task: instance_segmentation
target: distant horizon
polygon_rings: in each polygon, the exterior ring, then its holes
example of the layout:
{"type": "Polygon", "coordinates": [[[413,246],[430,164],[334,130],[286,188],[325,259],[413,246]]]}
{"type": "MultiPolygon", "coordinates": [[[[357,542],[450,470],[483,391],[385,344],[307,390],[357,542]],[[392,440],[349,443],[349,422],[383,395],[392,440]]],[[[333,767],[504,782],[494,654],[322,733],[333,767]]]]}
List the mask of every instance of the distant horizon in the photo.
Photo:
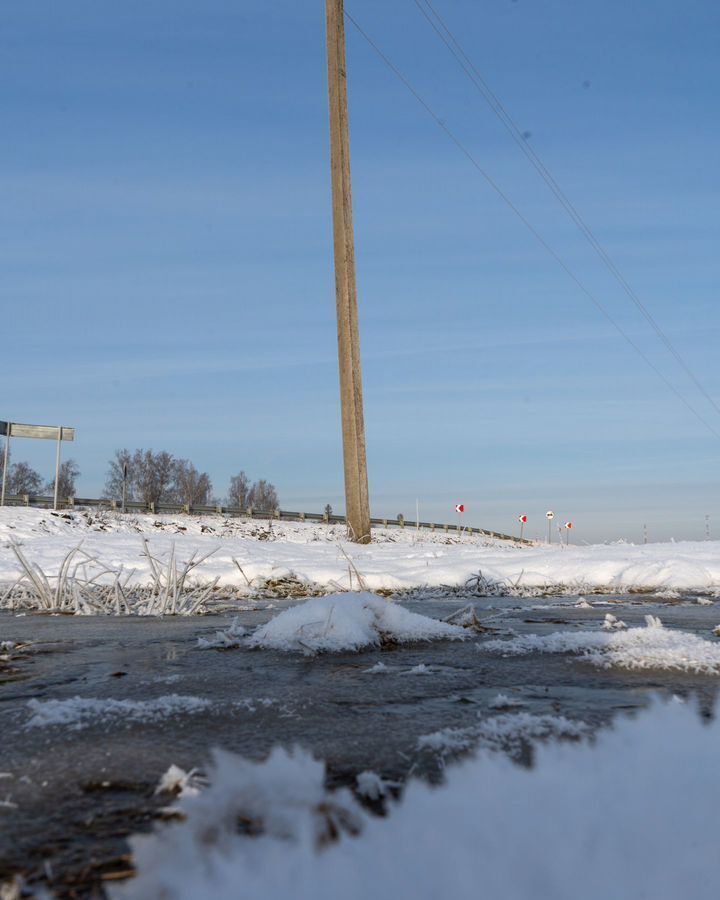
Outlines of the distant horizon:
{"type": "MultiPolygon", "coordinates": [[[[711,512],[697,514],[687,511],[682,517],[670,507],[653,510],[648,502],[645,519],[640,514],[634,535],[630,529],[612,528],[615,515],[610,501],[594,513],[587,507],[588,499],[580,500],[579,486],[569,486],[575,498],[575,503],[567,493],[568,487],[558,487],[555,499],[561,497],[562,503],[538,503],[537,494],[527,490],[527,496],[534,498],[523,505],[521,491],[516,487],[503,493],[502,488],[494,488],[491,496],[484,501],[473,492],[458,492],[457,497],[449,494],[446,502],[439,498],[410,498],[401,494],[377,498],[377,502],[370,505],[373,518],[395,519],[402,513],[409,527],[415,524],[415,499],[420,501],[420,520],[452,525],[459,522],[454,503],[464,503],[466,510],[460,518],[461,524],[518,536],[520,531],[519,515],[528,515],[523,536],[545,542],[547,534],[546,512],[550,509],[555,513],[552,528],[553,543],[559,543],[557,526],[572,521],[571,543],[600,543],[624,540],[636,544],[644,543],[643,525],[647,526],[647,543],[662,543],[672,540],[705,541],[706,515],[710,515],[710,540],[720,539],[720,522],[714,523],[711,512]],[[516,512],[504,512],[504,496],[515,499],[516,512]],[[713,524],[718,526],[718,537],[713,537],[713,524]],[[591,540],[587,534],[599,534],[591,540]]],[[[252,482],[263,477],[277,486],[281,509],[320,513],[329,502],[335,515],[345,515],[342,485],[324,493],[288,493],[273,478],[271,472],[246,472],[252,482]]],[[[50,482],[54,475],[55,446],[51,442],[15,440],[11,442],[12,462],[26,461],[39,472],[45,482],[50,482]],[[26,454],[21,453],[26,447],[31,451],[26,454]]],[[[104,496],[105,481],[92,485],[83,481],[81,454],[66,451],[75,444],[63,443],[63,459],[73,458],[81,467],[77,496],[94,499],[104,496]]],[[[213,494],[224,506],[229,482],[222,489],[209,472],[213,486],[213,494]]],[[[664,486],[656,485],[650,489],[653,496],[662,492],[664,486]]],[[[198,469],[205,472],[200,460],[191,459],[198,469]]],[[[625,507],[618,516],[627,518],[629,508],[625,507]]],[[[172,452],[165,447],[147,448],[172,452]]],[[[108,454],[108,464],[113,453],[108,454]]]]}

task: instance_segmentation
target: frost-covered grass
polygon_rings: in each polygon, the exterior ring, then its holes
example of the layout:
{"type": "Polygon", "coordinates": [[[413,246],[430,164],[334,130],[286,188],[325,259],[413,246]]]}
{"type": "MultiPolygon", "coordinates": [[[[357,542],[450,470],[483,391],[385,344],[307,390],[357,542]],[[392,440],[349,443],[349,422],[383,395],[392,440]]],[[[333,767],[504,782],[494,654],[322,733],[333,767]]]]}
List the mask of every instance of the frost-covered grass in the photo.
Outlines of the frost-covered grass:
{"type": "MultiPolygon", "coordinates": [[[[715,863],[720,832],[718,811],[720,726],[716,720],[706,725],[686,704],[655,705],[635,720],[623,719],[593,742],[540,746],[532,769],[518,767],[499,754],[484,754],[447,770],[445,783],[436,789],[419,782],[410,783],[399,803],[390,802],[387,818],[370,817],[346,790],[330,794],[324,786],[324,766],[302,751],[275,750],[264,763],[254,763],[219,752],[209,773],[210,788],[177,801],[186,820],[131,839],[138,877],[111,892],[114,898],[188,900],[197,898],[267,900],[349,900],[451,897],[455,900],[601,900],[624,898],[716,900],[715,863]]],[[[358,786],[367,795],[381,790],[382,782],[368,774],[358,786]]]]}
{"type": "MultiPolygon", "coordinates": [[[[32,567],[37,566],[54,588],[68,554],[82,539],[82,550],[107,572],[96,571],[95,585],[111,589],[121,571],[121,585],[128,600],[134,592],[153,591],[161,572],[170,564],[171,573],[158,597],[169,596],[163,612],[169,612],[174,602],[167,586],[183,580],[172,575],[172,558],[180,565],[213,552],[193,571],[194,587],[216,587],[209,599],[219,593],[235,601],[267,592],[288,595],[328,593],[360,588],[378,592],[436,591],[442,597],[454,590],[477,595],[502,594],[528,597],[561,593],[663,591],[667,597],[690,591],[711,597],[720,593],[720,555],[717,541],[638,545],[623,544],[568,547],[525,546],[470,536],[457,536],[403,529],[373,531],[373,544],[364,547],[347,543],[343,529],[299,523],[262,523],[212,518],[103,515],[75,513],[59,516],[41,510],[0,508],[0,584],[12,585],[23,573],[9,542],[13,539],[32,567]]],[[[108,600],[105,611],[118,611],[108,600]]]]}
{"type": "Polygon", "coordinates": [[[579,655],[583,660],[603,668],[619,667],[629,669],[656,669],[716,675],[720,673],[720,642],[680,630],[664,628],[659,618],[646,616],[646,628],[618,628],[617,620],[612,619],[604,631],[561,631],[546,635],[521,635],[508,640],[489,640],[476,645],[482,653],[497,653],[508,656],[535,653],[569,653],[579,655]]]}

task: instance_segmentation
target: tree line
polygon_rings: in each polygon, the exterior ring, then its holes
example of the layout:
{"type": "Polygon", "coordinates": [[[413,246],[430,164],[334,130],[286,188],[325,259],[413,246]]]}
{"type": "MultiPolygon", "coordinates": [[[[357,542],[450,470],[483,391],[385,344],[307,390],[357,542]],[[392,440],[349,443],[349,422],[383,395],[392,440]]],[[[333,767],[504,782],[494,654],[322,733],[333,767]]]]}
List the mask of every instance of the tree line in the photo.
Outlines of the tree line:
{"type": "MultiPolygon", "coordinates": [[[[190,460],[177,458],[168,452],[138,449],[132,452],[121,448],[109,463],[103,497],[118,500],[122,498],[124,474],[127,470],[126,499],[146,503],[167,503],[181,505],[219,505],[220,501],[213,495],[213,486],[208,473],[199,471],[190,460]]],[[[243,509],[252,508],[265,513],[280,508],[276,487],[264,478],[251,483],[245,472],[241,471],[231,478],[226,505],[243,509]]],[[[56,486],[54,475],[48,482],[25,461],[10,463],[9,455],[6,483],[6,495],[52,495],[56,486]]],[[[62,499],[75,496],[77,480],[81,473],[77,464],[72,458],[61,463],[58,481],[58,496],[62,499]]],[[[2,479],[4,463],[4,443],[0,442],[0,479],[2,479]]]]}
{"type": "MultiPolygon", "coordinates": [[[[55,489],[55,475],[49,480],[44,480],[42,476],[25,461],[10,463],[11,453],[8,453],[8,470],[6,480],[6,495],[35,495],[52,494],[55,489]]],[[[81,471],[76,463],[72,458],[61,463],[58,479],[58,495],[63,498],[74,496],[76,483],[81,471]]],[[[4,454],[4,441],[0,445],[0,479],[2,479],[5,461],[4,454]]]]}
{"type": "MultiPolygon", "coordinates": [[[[219,501],[214,497],[212,483],[208,473],[199,471],[190,460],[176,458],[169,452],[137,449],[133,452],[124,449],[116,451],[115,456],[110,462],[103,496],[117,500],[122,498],[124,481],[127,500],[145,503],[165,503],[190,506],[219,505],[219,501]]],[[[279,508],[279,500],[275,486],[263,478],[251,483],[246,473],[242,471],[231,478],[226,505],[243,509],[250,507],[265,512],[279,508]]]]}

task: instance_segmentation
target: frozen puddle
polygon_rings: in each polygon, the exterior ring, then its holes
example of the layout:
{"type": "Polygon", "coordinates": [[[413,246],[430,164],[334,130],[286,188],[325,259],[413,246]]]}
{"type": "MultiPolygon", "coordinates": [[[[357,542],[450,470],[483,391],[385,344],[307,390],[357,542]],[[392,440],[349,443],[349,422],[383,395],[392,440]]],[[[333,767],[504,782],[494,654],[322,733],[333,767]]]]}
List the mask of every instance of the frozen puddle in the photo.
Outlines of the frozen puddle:
{"type": "Polygon", "coordinates": [[[547,635],[523,635],[507,640],[490,640],[476,645],[481,653],[496,653],[508,656],[536,653],[573,653],[601,668],[654,669],[713,675],[720,675],[720,642],[707,640],[688,632],[664,628],[659,618],[646,616],[646,627],[598,631],[562,631],[547,635]]]}

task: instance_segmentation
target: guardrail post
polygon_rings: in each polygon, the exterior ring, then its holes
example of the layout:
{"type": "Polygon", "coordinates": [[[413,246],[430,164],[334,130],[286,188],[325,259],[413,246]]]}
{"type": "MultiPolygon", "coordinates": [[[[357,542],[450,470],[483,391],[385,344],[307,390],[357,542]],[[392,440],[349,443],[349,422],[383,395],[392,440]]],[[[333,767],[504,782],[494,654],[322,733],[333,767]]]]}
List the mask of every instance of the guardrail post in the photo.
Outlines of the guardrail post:
{"type": "Polygon", "coordinates": [[[383,525],[386,529],[387,528],[389,527],[387,519],[383,519],[383,525]]]}
{"type": "Polygon", "coordinates": [[[276,519],[280,520],[281,518],[281,512],[279,509],[275,509],[273,514],[276,519]]]}
{"type": "Polygon", "coordinates": [[[446,523],[443,527],[445,532],[448,533],[449,531],[449,527],[446,523]]]}
{"type": "Polygon", "coordinates": [[[183,512],[189,515],[190,513],[190,504],[183,504],[182,509],[183,512]]]}
{"type": "Polygon", "coordinates": [[[220,506],[216,506],[216,513],[222,515],[223,513],[223,508],[220,504],[220,506]]]}
{"type": "Polygon", "coordinates": [[[155,514],[156,512],[156,506],[155,502],[151,502],[147,505],[149,506],[149,510],[151,514],[155,514]]]}
{"type": "Polygon", "coordinates": [[[73,497],[68,497],[67,500],[67,504],[70,509],[74,509],[75,505],[75,498],[73,497]]]}
{"type": "Polygon", "coordinates": [[[324,523],[329,524],[329,517],[328,513],[324,512],[322,518],[324,523]]]}
{"type": "Polygon", "coordinates": [[[398,524],[399,524],[401,528],[404,528],[405,522],[404,516],[400,513],[397,518],[398,524]]]}
{"type": "Polygon", "coordinates": [[[246,511],[248,517],[251,518],[253,517],[253,510],[252,506],[249,506],[246,511]]]}
{"type": "Polygon", "coordinates": [[[27,494],[23,494],[25,495],[22,495],[24,500],[25,506],[29,507],[30,503],[30,496],[27,494]]]}
{"type": "Polygon", "coordinates": [[[305,513],[303,512],[302,511],[299,515],[300,521],[305,521],[305,513]]]}

